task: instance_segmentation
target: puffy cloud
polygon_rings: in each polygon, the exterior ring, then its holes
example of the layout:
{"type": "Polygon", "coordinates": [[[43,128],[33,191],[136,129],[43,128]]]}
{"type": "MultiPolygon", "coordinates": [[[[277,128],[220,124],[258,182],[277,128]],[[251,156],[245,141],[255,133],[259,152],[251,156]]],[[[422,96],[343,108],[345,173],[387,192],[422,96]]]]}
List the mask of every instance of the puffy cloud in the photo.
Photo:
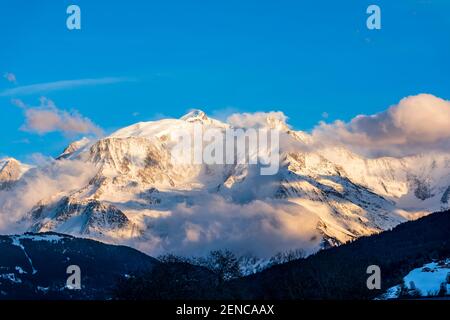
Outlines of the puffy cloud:
{"type": "Polygon", "coordinates": [[[279,111],[273,111],[269,112],[242,113],[235,113],[227,118],[227,122],[234,127],[241,128],[259,128],[264,127],[279,128],[286,127],[287,116],[283,112],[279,111]]]}
{"type": "Polygon", "coordinates": [[[341,143],[361,153],[371,156],[402,156],[431,151],[450,151],[450,102],[429,94],[421,94],[414,96],[410,96],[403,99],[396,105],[392,106],[385,111],[374,115],[359,115],[347,123],[339,121],[329,124],[323,122],[312,131],[316,142],[325,143],[341,143]]]}
{"type": "Polygon", "coordinates": [[[92,134],[98,136],[102,135],[102,130],[89,119],[81,115],[76,110],[69,112],[65,110],[58,109],[54,102],[46,98],[41,98],[39,107],[28,107],[22,100],[13,100],[13,103],[17,106],[23,109],[25,117],[25,124],[21,127],[25,131],[36,133],[42,135],[51,132],[59,131],[67,135],[86,134],[92,134]]]}
{"type": "Polygon", "coordinates": [[[16,83],[17,81],[15,74],[9,72],[5,72],[3,76],[7,81],[12,83],[16,83]]]}
{"type": "Polygon", "coordinates": [[[211,250],[227,248],[239,255],[251,254],[261,258],[268,258],[281,251],[302,248],[310,254],[319,248],[321,237],[316,227],[319,220],[316,214],[299,205],[280,200],[256,200],[246,203],[233,203],[219,195],[210,194],[193,205],[184,202],[175,204],[162,216],[155,218],[148,217],[147,225],[151,228],[146,233],[146,241],[142,242],[138,239],[130,239],[125,243],[155,256],[159,254],[169,252],[185,256],[200,256],[206,254],[211,250]]]}

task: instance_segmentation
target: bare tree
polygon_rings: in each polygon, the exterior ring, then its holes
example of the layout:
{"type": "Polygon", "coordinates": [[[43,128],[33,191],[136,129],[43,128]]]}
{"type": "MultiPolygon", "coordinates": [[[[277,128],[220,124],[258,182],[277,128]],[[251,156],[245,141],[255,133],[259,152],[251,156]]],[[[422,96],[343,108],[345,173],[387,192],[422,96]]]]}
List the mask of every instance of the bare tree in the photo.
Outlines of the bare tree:
{"type": "Polygon", "coordinates": [[[205,262],[205,266],[217,274],[222,281],[226,281],[237,278],[242,276],[242,275],[238,258],[229,250],[216,250],[210,252],[205,262]]]}

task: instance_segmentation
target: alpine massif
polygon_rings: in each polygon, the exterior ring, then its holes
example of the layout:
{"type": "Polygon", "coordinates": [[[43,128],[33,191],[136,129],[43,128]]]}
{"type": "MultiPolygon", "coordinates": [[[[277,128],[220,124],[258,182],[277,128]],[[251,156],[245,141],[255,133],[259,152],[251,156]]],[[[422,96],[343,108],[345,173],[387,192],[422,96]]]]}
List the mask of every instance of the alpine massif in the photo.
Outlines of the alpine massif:
{"type": "Polygon", "coordinates": [[[83,139],[69,145],[60,156],[39,166],[31,167],[12,159],[0,160],[0,205],[2,233],[33,232],[45,232],[50,231],[95,239],[109,243],[130,245],[153,256],[168,252],[183,255],[201,255],[213,249],[227,248],[239,254],[252,254],[259,258],[267,258],[280,251],[302,248],[309,254],[321,248],[338,245],[362,236],[371,235],[432,212],[448,209],[450,197],[450,154],[433,152],[413,156],[366,158],[341,145],[329,145],[304,132],[292,130],[278,113],[268,113],[257,125],[276,130],[280,133],[280,169],[276,175],[260,176],[259,165],[239,164],[184,164],[176,165],[171,162],[171,151],[175,142],[171,137],[173,132],[192,129],[193,124],[201,124],[204,129],[215,128],[222,131],[232,126],[245,128],[254,124],[225,123],[211,118],[201,111],[195,110],[181,118],[137,123],[99,139],[83,139]]]}

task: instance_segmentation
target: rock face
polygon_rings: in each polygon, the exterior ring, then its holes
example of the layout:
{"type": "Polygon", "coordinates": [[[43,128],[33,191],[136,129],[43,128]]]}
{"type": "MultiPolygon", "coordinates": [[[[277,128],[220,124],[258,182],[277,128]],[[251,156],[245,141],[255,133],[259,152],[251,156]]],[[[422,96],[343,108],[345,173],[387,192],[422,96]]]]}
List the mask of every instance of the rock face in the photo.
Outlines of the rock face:
{"type": "Polygon", "coordinates": [[[41,232],[53,230],[57,229],[67,233],[76,233],[84,235],[95,234],[102,235],[104,231],[113,232],[120,230],[124,230],[130,226],[130,222],[123,212],[111,205],[105,204],[98,201],[90,199],[82,201],[77,201],[68,197],[64,197],[53,206],[47,206],[41,205],[34,209],[31,213],[34,220],[38,222],[30,229],[41,232]],[[40,219],[43,217],[48,217],[52,215],[52,219],[40,219]]]}
{"type": "MultiPolygon", "coordinates": [[[[203,129],[214,128],[220,131],[226,130],[230,125],[210,118],[203,112],[196,110],[179,119],[167,119],[151,122],[141,122],[119,130],[111,135],[96,141],[83,140],[69,146],[60,157],[58,161],[95,167],[95,173],[87,184],[80,188],[41,199],[30,212],[23,214],[31,232],[54,231],[86,236],[115,243],[129,243],[153,255],[170,251],[182,254],[215,248],[219,245],[238,247],[235,241],[242,241],[241,247],[252,245],[261,252],[275,242],[273,251],[306,246],[311,252],[323,247],[338,245],[361,236],[380,232],[433,211],[449,208],[450,156],[446,154],[431,154],[400,158],[365,158],[339,146],[317,148],[313,146],[311,136],[304,132],[294,131],[279,119],[268,117],[265,126],[279,131],[283,142],[280,152],[280,170],[275,175],[262,177],[259,173],[260,165],[238,164],[174,164],[171,160],[171,151],[174,144],[173,135],[181,132],[192,131],[194,125],[201,125],[203,129]]],[[[13,180],[20,176],[17,165],[12,163],[1,170],[2,176],[13,180]]]]}

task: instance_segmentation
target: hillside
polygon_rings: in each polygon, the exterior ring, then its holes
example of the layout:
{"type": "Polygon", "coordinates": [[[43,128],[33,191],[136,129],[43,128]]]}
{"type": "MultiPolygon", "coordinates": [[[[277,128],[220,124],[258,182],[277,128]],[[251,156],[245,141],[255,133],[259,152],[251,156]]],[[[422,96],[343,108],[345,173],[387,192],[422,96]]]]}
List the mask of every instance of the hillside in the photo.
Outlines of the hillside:
{"type": "Polygon", "coordinates": [[[0,236],[0,299],[106,299],[112,296],[112,291],[118,278],[130,273],[150,270],[159,264],[157,260],[129,247],[108,245],[92,240],[76,238],[65,235],[53,233],[34,234],[28,233],[23,235],[9,236],[0,236]],[[76,265],[80,267],[81,273],[81,290],[69,290],[66,286],[67,278],[71,275],[66,273],[67,269],[71,265],[76,265]]]}
{"type": "Polygon", "coordinates": [[[321,251],[305,259],[273,267],[260,273],[230,283],[227,291],[228,297],[252,299],[372,299],[378,296],[389,288],[400,283],[403,278],[412,270],[432,261],[450,257],[450,211],[432,214],[419,220],[405,223],[398,226],[392,230],[368,237],[364,237],[342,246],[321,251]],[[381,270],[381,290],[367,290],[366,281],[369,275],[365,272],[370,265],[378,265],[381,270]]]}

